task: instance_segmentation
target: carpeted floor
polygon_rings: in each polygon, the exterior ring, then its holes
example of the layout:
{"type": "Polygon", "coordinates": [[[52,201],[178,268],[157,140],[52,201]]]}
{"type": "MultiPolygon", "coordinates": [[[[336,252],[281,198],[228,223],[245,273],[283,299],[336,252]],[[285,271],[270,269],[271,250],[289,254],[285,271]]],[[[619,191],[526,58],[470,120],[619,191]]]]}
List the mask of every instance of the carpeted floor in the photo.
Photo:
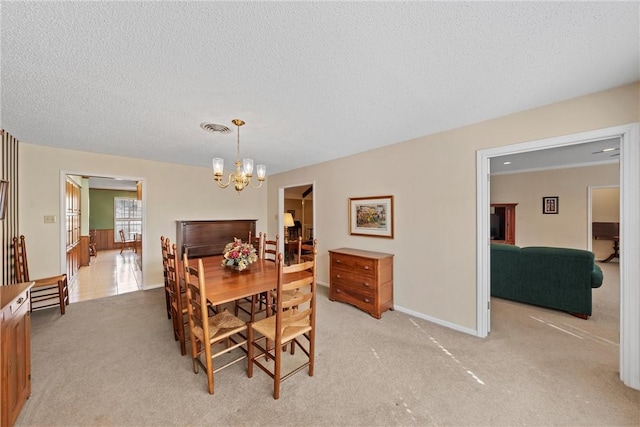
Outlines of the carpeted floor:
{"type": "Polygon", "coordinates": [[[283,383],[279,401],[272,399],[272,381],[258,369],[250,380],[246,375],[246,365],[238,364],[215,374],[215,395],[207,394],[205,373],[194,374],[189,356],[181,356],[165,312],[163,289],[144,291],[72,304],[63,317],[56,309],[32,313],[32,394],[18,419],[17,426],[55,426],[270,425],[441,425],[454,426],[467,425],[604,426],[640,424],[640,392],[624,386],[619,379],[617,265],[602,265],[606,275],[603,288],[594,290],[594,316],[587,321],[561,313],[498,299],[492,301],[492,331],[488,339],[480,339],[397,312],[386,312],[380,321],[350,306],[327,300],[328,289],[319,286],[317,345],[315,375],[310,378],[304,370],[283,383]]]}

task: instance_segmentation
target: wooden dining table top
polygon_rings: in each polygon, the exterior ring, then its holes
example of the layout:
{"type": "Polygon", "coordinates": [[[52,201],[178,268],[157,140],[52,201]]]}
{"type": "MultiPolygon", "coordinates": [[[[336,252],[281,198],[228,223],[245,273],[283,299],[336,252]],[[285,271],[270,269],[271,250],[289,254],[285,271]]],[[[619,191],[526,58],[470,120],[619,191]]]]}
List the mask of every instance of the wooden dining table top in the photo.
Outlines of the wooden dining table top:
{"type": "MultiPolygon", "coordinates": [[[[236,271],[231,268],[222,266],[222,256],[201,257],[203,262],[207,299],[211,304],[216,305],[234,301],[243,298],[276,289],[277,285],[277,267],[275,262],[261,259],[251,264],[243,271],[236,271]]],[[[188,260],[190,267],[197,267],[198,258],[188,260]]],[[[301,278],[310,273],[304,272],[297,273],[301,278]]]]}

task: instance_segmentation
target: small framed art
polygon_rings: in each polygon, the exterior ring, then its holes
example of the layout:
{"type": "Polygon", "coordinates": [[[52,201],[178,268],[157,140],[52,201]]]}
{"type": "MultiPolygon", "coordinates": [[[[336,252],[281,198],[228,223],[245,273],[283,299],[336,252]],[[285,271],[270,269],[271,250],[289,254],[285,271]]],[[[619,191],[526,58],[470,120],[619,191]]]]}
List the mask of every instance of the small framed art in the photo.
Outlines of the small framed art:
{"type": "Polygon", "coordinates": [[[542,200],[542,213],[545,214],[558,214],[559,210],[559,198],[555,196],[551,197],[543,197],[542,200]]]}
{"type": "Polygon", "coordinates": [[[388,238],[393,238],[394,227],[393,224],[393,196],[376,196],[374,197],[369,197],[349,198],[349,234],[388,238]]]}

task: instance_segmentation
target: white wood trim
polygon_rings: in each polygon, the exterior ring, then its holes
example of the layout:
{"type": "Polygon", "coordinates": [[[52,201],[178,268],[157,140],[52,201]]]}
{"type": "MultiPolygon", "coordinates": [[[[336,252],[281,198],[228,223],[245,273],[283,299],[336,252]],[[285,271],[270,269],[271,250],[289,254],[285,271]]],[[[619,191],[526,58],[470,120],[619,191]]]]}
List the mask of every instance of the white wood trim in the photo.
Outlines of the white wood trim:
{"type": "Polygon", "coordinates": [[[640,221],[640,124],[632,125],[622,134],[620,168],[621,177],[620,182],[621,193],[620,232],[620,304],[621,308],[620,319],[620,377],[627,386],[640,390],[640,221]]]}
{"type": "Polygon", "coordinates": [[[476,335],[482,338],[486,337],[490,330],[490,310],[489,306],[490,298],[490,268],[486,268],[490,265],[490,232],[489,228],[490,196],[490,182],[489,178],[490,168],[490,157],[486,155],[483,151],[477,151],[477,214],[477,235],[476,239],[477,249],[477,308],[476,335]]]}

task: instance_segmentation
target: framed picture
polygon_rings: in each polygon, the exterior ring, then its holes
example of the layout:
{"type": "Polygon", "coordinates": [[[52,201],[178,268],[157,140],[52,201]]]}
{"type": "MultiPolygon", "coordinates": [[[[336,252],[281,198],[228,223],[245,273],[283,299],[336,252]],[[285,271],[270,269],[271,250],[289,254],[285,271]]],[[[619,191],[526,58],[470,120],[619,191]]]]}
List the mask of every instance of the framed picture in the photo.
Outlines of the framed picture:
{"type": "Polygon", "coordinates": [[[375,197],[371,197],[349,198],[349,234],[388,238],[393,238],[393,233],[394,229],[393,222],[393,196],[379,196],[375,197]]]}
{"type": "Polygon", "coordinates": [[[558,214],[559,210],[559,198],[555,196],[551,197],[543,197],[542,200],[542,213],[545,214],[558,214]]]}

